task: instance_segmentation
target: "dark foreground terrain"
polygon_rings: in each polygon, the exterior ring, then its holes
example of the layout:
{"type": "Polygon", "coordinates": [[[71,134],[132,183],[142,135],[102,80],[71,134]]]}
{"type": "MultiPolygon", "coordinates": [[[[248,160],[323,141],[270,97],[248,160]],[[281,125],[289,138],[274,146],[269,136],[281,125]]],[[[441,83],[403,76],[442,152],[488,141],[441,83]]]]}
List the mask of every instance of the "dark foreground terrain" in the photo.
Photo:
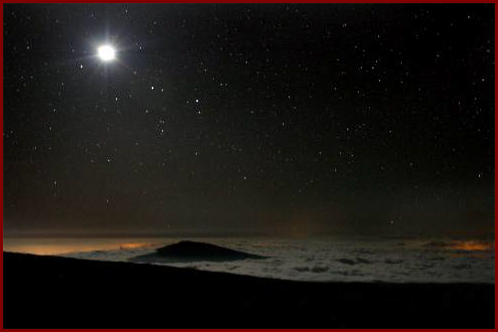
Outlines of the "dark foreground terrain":
{"type": "Polygon", "coordinates": [[[474,284],[397,284],[375,283],[310,283],[275,280],[168,267],[123,263],[90,261],[65,258],[4,253],[4,299],[4,328],[71,328],[112,327],[116,328],[147,327],[280,327],[377,328],[396,327],[413,328],[418,327],[447,328],[494,327],[494,304],[495,292],[494,285],[474,284]]]}

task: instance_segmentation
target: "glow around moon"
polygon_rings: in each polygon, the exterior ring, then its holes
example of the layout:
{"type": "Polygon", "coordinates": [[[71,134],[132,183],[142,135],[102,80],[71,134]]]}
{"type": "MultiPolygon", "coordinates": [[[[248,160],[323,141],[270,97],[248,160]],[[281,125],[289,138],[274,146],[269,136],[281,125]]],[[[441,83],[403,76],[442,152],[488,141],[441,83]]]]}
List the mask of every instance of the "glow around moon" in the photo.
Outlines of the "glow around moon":
{"type": "Polygon", "coordinates": [[[98,47],[98,55],[101,60],[105,62],[109,62],[114,60],[116,51],[115,50],[113,46],[105,44],[107,45],[102,45],[98,47]]]}

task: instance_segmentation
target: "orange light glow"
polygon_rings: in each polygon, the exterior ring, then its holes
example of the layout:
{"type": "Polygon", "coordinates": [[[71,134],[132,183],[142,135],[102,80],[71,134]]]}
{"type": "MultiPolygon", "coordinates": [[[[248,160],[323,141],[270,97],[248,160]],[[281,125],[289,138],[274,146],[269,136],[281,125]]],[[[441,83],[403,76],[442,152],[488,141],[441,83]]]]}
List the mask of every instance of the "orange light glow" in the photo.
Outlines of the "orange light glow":
{"type": "Polygon", "coordinates": [[[150,246],[150,244],[146,243],[122,243],[124,244],[120,244],[120,249],[132,249],[139,248],[147,246],[150,246]]]}
{"type": "Polygon", "coordinates": [[[451,249],[469,251],[483,251],[492,250],[495,246],[491,243],[486,243],[475,241],[456,241],[458,242],[454,242],[451,246],[451,249]]]}
{"type": "Polygon", "coordinates": [[[123,239],[115,238],[105,239],[99,238],[91,239],[57,238],[35,238],[31,239],[4,239],[3,248],[4,251],[42,255],[55,255],[102,250],[134,249],[142,247],[153,247],[158,243],[164,243],[163,239],[143,239],[139,238],[135,239],[126,239],[123,243],[123,239]]]}

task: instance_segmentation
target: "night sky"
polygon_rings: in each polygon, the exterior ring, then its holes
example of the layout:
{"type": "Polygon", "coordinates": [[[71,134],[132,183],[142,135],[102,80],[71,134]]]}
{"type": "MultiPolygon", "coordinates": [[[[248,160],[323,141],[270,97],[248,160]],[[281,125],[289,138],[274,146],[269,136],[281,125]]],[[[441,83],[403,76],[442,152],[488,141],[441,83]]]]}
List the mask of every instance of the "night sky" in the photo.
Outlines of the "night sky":
{"type": "Polygon", "coordinates": [[[441,234],[486,234],[494,231],[494,5],[292,5],[278,4],[226,5],[119,4],[51,5],[4,5],[4,229],[7,234],[109,233],[116,234],[265,234],[285,236],[344,234],[394,235],[441,234]],[[97,48],[105,43],[116,47],[116,61],[104,62],[97,56],[97,48]]]}

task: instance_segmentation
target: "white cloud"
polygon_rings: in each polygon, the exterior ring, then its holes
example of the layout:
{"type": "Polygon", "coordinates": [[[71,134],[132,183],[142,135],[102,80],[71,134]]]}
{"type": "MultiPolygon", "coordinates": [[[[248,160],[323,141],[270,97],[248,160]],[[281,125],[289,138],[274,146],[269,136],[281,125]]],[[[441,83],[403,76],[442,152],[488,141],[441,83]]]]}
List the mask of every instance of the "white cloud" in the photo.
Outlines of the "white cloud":
{"type": "MultiPolygon", "coordinates": [[[[476,252],[456,250],[448,250],[448,246],[426,246],[433,241],[393,240],[372,241],[362,240],[285,240],[263,239],[198,239],[237,250],[271,257],[263,260],[249,260],[217,263],[209,262],[181,263],[166,264],[162,262],[156,262],[157,265],[166,265],[265,277],[284,279],[310,281],[373,281],[396,282],[479,282],[494,283],[494,249],[476,252]]],[[[65,255],[80,258],[115,261],[127,261],[133,257],[154,252],[154,246],[145,246],[137,248],[77,253],[65,255]]],[[[171,239],[165,239],[162,244],[157,244],[156,247],[178,241],[171,239]]]]}

